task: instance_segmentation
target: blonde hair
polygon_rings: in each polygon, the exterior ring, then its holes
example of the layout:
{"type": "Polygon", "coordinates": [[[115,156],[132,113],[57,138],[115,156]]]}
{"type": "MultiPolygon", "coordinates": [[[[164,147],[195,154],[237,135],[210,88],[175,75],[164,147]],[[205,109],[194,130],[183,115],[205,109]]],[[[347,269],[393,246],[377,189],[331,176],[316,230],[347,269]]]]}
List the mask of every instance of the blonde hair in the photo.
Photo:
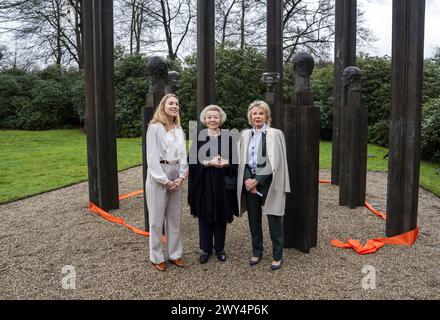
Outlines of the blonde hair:
{"type": "Polygon", "coordinates": [[[176,98],[178,100],[177,96],[173,94],[166,94],[161,100],[154,114],[152,119],[149,124],[161,123],[162,124],[167,128],[172,128],[174,122],[175,127],[180,127],[180,114],[175,117],[173,122],[172,124],[169,119],[165,112],[165,106],[168,99],[172,97],[176,98]]]}
{"type": "Polygon", "coordinates": [[[269,127],[271,124],[271,120],[272,122],[271,115],[271,111],[269,105],[264,101],[255,101],[251,103],[248,109],[247,118],[248,116],[248,121],[249,125],[253,126],[251,115],[251,112],[253,108],[258,107],[256,108],[261,108],[265,111],[266,117],[266,123],[269,127]]]}
{"type": "Polygon", "coordinates": [[[216,105],[210,105],[206,107],[205,107],[200,114],[200,120],[202,124],[206,127],[206,117],[208,112],[211,111],[215,111],[219,112],[220,116],[220,127],[226,121],[227,117],[226,113],[218,106],[216,105]]]}

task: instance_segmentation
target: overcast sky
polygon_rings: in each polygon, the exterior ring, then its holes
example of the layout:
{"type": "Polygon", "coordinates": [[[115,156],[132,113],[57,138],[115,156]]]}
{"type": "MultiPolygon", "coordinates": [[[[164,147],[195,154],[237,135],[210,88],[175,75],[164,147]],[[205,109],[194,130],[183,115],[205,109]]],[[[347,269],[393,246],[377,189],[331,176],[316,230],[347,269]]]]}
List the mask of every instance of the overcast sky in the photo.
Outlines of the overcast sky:
{"type": "MultiPolygon", "coordinates": [[[[367,52],[373,55],[378,55],[380,56],[387,55],[391,56],[392,36],[392,0],[361,0],[360,3],[365,11],[365,15],[367,26],[374,34],[378,41],[373,44],[374,48],[367,52]]],[[[433,50],[436,46],[440,48],[440,0],[426,0],[425,36],[425,50],[424,48],[425,57],[429,57],[433,55],[433,50]]]]}

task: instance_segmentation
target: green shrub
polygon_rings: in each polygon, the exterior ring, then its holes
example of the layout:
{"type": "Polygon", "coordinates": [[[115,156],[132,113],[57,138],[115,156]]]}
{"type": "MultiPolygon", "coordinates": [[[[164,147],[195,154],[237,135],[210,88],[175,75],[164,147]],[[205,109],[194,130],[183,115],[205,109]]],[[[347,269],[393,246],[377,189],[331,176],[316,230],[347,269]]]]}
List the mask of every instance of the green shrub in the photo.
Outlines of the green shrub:
{"type": "MultiPolygon", "coordinates": [[[[222,126],[225,128],[236,128],[240,130],[247,127],[247,109],[250,103],[258,99],[263,99],[265,90],[265,85],[260,81],[262,74],[265,70],[266,66],[266,59],[264,53],[254,48],[246,47],[242,50],[231,44],[228,44],[223,47],[217,47],[216,52],[216,102],[226,113],[228,117],[226,123],[222,126]]],[[[196,89],[197,81],[196,56],[194,55],[185,60],[185,68],[182,73],[182,80],[181,87],[178,92],[179,97],[182,108],[182,120],[185,131],[190,120],[197,121],[197,94],[196,89]]]]}
{"type": "Polygon", "coordinates": [[[332,110],[333,106],[333,92],[334,88],[333,71],[333,65],[326,65],[328,66],[314,68],[315,69],[312,75],[311,83],[314,96],[315,105],[320,107],[321,133],[321,139],[326,140],[331,140],[332,136],[333,118],[332,110]]]}
{"type": "Polygon", "coordinates": [[[141,135],[141,126],[142,108],[146,103],[146,98],[149,88],[149,80],[147,76],[146,64],[148,59],[141,55],[138,54],[134,55],[121,57],[116,61],[115,68],[116,96],[116,107],[115,114],[117,126],[117,133],[118,137],[136,137],[141,135]]]}
{"type": "Polygon", "coordinates": [[[84,71],[80,71],[75,77],[72,77],[71,82],[70,88],[71,92],[71,102],[74,112],[79,124],[84,125],[85,119],[85,106],[86,102],[85,97],[85,82],[84,71]]]}
{"type": "Polygon", "coordinates": [[[440,63],[428,59],[425,60],[424,71],[423,94],[423,102],[427,102],[432,99],[440,98],[440,63]]]}
{"type": "Polygon", "coordinates": [[[422,120],[422,138],[421,145],[422,159],[436,162],[440,162],[440,99],[433,99],[423,105],[422,120]]]}
{"type": "Polygon", "coordinates": [[[368,141],[373,144],[385,147],[388,147],[389,141],[389,136],[390,122],[387,118],[387,120],[383,120],[378,122],[373,125],[369,126],[368,131],[368,141]]]}
{"type": "Polygon", "coordinates": [[[15,126],[15,121],[16,115],[15,109],[13,105],[13,98],[18,95],[21,90],[21,86],[17,80],[13,75],[7,74],[0,74],[0,129],[13,129],[15,126]]]}
{"type": "Polygon", "coordinates": [[[196,56],[192,55],[186,58],[184,62],[186,66],[182,71],[181,76],[181,80],[180,87],[177,92],[177,96],[179,97],[180,108],[181,118],[181,124],[183,129],[187,134],[189,131],[189,121],[196,121],[197,113],[197,79],[196,56]]]}
{"type": "MultiPolygon", "coordinates": [[[[63,85],[53,80],[37,80],[31,94],[32,99],[30,104],[26,103],[17,106],[17,128],[25,130],[40,130],[60,127],[65,124],[65,119],[69,117],[72,112],[70,108],[69,101],[65,98],[69,96],[63,85]]],[[[23,102],[25,100],[19,100],[23,102]]]]}
{"type": "Polygon", "coordinates": [[[359,67],[362,73],[362,99],[361,104],[368,107],[368,121],[369,127],[373,127],[377,123],[389,118],[389,112],[391,97],[391,59],[388,57],[372,57],[361,55],[357,61],[359,67]]]}

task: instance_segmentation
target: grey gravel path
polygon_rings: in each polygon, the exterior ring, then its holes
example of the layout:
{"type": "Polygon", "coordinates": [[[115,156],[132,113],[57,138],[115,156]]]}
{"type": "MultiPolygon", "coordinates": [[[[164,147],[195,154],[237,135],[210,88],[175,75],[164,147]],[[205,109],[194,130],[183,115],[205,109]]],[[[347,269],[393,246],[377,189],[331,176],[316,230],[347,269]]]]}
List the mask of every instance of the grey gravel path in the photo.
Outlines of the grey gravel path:
{"type": "MultiPolygon", "coordinates": [[[[384,236],[385,223],[364,208],[349,210],[338,206],[338,187],[321,184],[320,189],[318,246],[307,255],[291,249],[285,251],[283,268],[275,273],[270,270],[270,243],[265,220],[265,255],[263,261],[252,270],[247,264],[251,254],[247,218],[236,219],[228,227],[226,251],[229,257],[224,264],[212,258],[205,266],[198,263],[198,233],[197,220],[189,216],[188,207],[184,206],[183,231],[185,259],[188,265],[183,270],[171,265],[164,274],[156,270],[149,264],[147,239],[125,228],[108,222],[88,211],[87,182],[0,206],[0,299],[372,299],[440,299],[440,199],[425,190],[420,190],[419,213],[420,237],[413,247],[387,246],[375,254],[360,256],[349,250],[333,248],[329,242],[334,238],[345,240],[350,237],[362,240],[384,236]],[[362,286],[363,268],[369,264],[376,270],[376,290],[364,290],[362,286]],[[67,265],[74,266],[76,274],[76,289],[66,291],[62,286],[62,279],[72,273],[62,273],[62,268],[67,265]]],[[[367,199],[379,209],[386,210],[386,173],[368,172],[367,199]]],[[[143,228],[142,196],[121,201],[121,208],[111,213],[138,227],[143,228]]],[[[120,194],[142,188],[142,170],[138,167],[120,173],[120,194]]],[[[329,171],[321,171],[321,178],[329,178],[329,171]]]]}

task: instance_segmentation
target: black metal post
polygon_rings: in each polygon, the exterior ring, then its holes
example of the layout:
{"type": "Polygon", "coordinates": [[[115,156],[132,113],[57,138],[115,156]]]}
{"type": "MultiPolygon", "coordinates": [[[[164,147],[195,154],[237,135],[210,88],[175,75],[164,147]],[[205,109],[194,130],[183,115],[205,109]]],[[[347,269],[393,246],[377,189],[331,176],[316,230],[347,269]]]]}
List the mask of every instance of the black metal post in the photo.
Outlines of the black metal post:
{"type": "Polygon", "coordinates": [[[339,204],[342,206],[348,206],[353,209],[357,207],[362,207],[365,203],[367,164],[367,145],[368,123],[368,111],[367,107],[361,106],[361,71],[356,67],[348,67],[344,70],[343,77],[343,89],[340,130],[341,130],[340,143],[341,157],[346,160],[341,162],[339,204]]]}
{"type": "Polygon", "coordinates": [[[342,90],[341,83],[343,70],[347,67],[356,65],[356,42],[357,8],[357,0],[336,0],[335,5],[335,43],[334,66],[334,80],[333,109],[333,122],[332,145],[332,165],[331,180],[333,185],[339,185],[340,157],[340,138],[341,96],[342,90]]]}
{"type": "Polygon", "coordinates": [[[389,162],[386,235],[393,236],[416,229],[419,189],[421,124],[422,89],[423,77],[425,5],[425,0],[393,0],[393,37],[392,60],[392,89],[389,162]]]}
{"type": "Polygon", "coordinates": [[[114,76],[113,29],[113,0],[91,0],[83,2],[84,46],[85,57],[84,57],[86,80],[86,115],[85,124],[87,135],[89,194],[90,201],[107,211],[119,208],[118,182],[116,136],[115,107],[114,76]]]}
{"type": "MultiPolygon", "coordinates": [[[[197,114],[199,115],[204,108],[209,105],[215,103],[215,0],[198,0],[197,3],[197,114]]],[[[198,124],[198,128],[201,128],[199,117],[197,117],[198,124]]]]}
{"type": "Polygon", "coordinates": [[[282,0],[268,0],[267,3],[267,71],[278,73],[280,80],[278,85],[274,88],[273,99],[273,103],[267,102],[270,106],[272,115],[272,126],[279,129],[283,129],[283,117],[284,113],[283,102],[283,18],[283,9],[282,0]]]}
{"type": "Polygon", "coordinates": [[[284,124],[291,189],[291,193],[286,196],[286,213],[284,217],[284,247],[289,248],[294,248],[309,254],[311,248],[317,246],[318,208],[319,164],[320,122],[320,109],[314,106],[313,95],[310,89],[310,77],[314,68],[313,58],[307,53],[298,53],[293,59],[295,71],[295,80],[294,105],[285,106],[284,124]]]}

